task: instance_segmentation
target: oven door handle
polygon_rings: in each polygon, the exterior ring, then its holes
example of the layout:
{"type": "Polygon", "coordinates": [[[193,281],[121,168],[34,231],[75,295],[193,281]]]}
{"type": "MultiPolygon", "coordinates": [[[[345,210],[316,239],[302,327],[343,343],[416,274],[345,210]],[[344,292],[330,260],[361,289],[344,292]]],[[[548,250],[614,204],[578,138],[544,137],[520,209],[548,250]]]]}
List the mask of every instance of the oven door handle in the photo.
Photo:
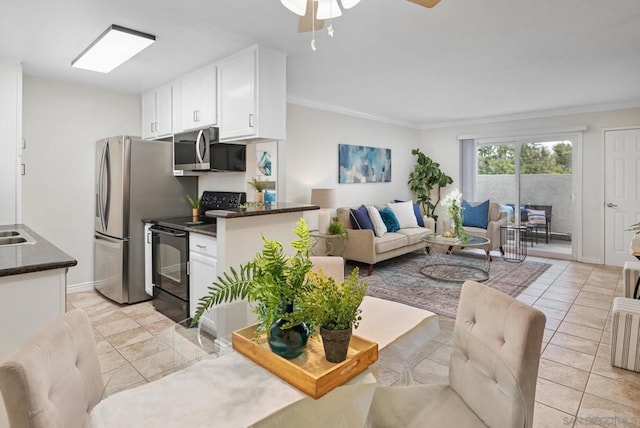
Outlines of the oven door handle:
{"type": "Polygon", "coordinates": [[[174,237],[183,237],[187,236],[187,232],[177,232],[179,233],[170,232],[152,227],[149,230],[153,233],[157,233],[159,234],[166,235],[174,237]]]}

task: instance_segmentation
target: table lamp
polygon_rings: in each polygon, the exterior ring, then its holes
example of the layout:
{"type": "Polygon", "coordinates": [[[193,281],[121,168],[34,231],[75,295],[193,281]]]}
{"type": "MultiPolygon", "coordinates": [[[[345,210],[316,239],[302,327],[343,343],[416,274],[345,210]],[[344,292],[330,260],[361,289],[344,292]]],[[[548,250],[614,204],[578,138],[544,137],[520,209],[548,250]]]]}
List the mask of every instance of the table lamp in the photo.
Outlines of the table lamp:
{"type": "Polygon", "coordinates": [[[335,189],[325,188],[317,188],[311,190],[311,204],[317,205],[321,208],[318,214],[318,229],[320,233],[324,234],[328,233],[330,221],[330,216],[329,209],[335,207],[335,189]]]}

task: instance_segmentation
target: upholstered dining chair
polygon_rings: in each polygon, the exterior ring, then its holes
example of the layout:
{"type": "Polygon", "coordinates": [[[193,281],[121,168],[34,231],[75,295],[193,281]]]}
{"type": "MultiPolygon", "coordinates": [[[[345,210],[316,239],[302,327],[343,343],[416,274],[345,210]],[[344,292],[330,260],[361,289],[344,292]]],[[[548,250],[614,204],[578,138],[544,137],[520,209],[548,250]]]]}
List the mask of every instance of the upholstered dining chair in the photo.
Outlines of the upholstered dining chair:
{"type": "Polygon", "coordinates": [[[421,427],[425,426],[444,427],[532,427],[536,385],[542,339],[546,320],[544,314],[502,293],[476,282],[468,281],[463,284],[454,330],[453,349],[450,360],[449,385],[419,385],[380,387],[376,389],[369,414],[369,427],[421,427]]]}
{"type": "Polygon", "coordinates": [[[6,359],[0,366],[0,386],[11,428],[70,428],[87,426],[90,412],[100,401],[103,393],[104,385],[92,330],[87,314],[83,311],[76,309],[65,314],[6,359]]]}

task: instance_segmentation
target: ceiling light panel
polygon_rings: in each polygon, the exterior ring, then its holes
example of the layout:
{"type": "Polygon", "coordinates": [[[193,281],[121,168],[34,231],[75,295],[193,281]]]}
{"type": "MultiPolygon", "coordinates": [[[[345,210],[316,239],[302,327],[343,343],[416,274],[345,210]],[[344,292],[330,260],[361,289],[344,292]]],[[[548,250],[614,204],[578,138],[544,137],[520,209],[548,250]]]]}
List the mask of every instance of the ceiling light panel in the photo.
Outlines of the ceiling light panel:
{"type": "Polygon", "coordinates": [[[122,27],[116,25],[112,25],[103,33],[71,63],[73,67],[104,73],[108,73],[140,52],[150,45],[155,42],[155,36],[122,27]]]}

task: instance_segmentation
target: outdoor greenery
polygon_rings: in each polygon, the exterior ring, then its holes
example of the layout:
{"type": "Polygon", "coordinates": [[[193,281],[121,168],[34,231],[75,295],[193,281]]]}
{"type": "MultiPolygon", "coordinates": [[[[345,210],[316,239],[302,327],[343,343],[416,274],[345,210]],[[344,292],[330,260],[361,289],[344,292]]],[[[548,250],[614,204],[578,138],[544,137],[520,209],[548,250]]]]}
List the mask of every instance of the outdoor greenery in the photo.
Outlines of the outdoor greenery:
{"type": "Polygon", "coordinates": [[[417,156],[417,160],[413,170],[409,176],[408,184],[416,199],[425,214],[437,221],[437,217],[434,212],[441,199],[441,188],[453,183],[452,178],[444,173],[440,168],[440,165],[424,154],[418,149],[412,149],[412,155],[417,156]],[[435,188],[438,194],[434,197],[432,193],[435,188]]]}
{"type": "MultiPolygon", "coordinates": [[[[572,147],[570,143],[557,143],[550,150],[547,146],[540,144],[522,144],[520,154],[520,174],[572,174],[571,160],[572,156],[572,147]]],[[[515,149],[513,145],[503,144],[505,145],[482,145],[478,147],[478,153],[477,162],[479,175],[515,174],[515,149]]]]}

